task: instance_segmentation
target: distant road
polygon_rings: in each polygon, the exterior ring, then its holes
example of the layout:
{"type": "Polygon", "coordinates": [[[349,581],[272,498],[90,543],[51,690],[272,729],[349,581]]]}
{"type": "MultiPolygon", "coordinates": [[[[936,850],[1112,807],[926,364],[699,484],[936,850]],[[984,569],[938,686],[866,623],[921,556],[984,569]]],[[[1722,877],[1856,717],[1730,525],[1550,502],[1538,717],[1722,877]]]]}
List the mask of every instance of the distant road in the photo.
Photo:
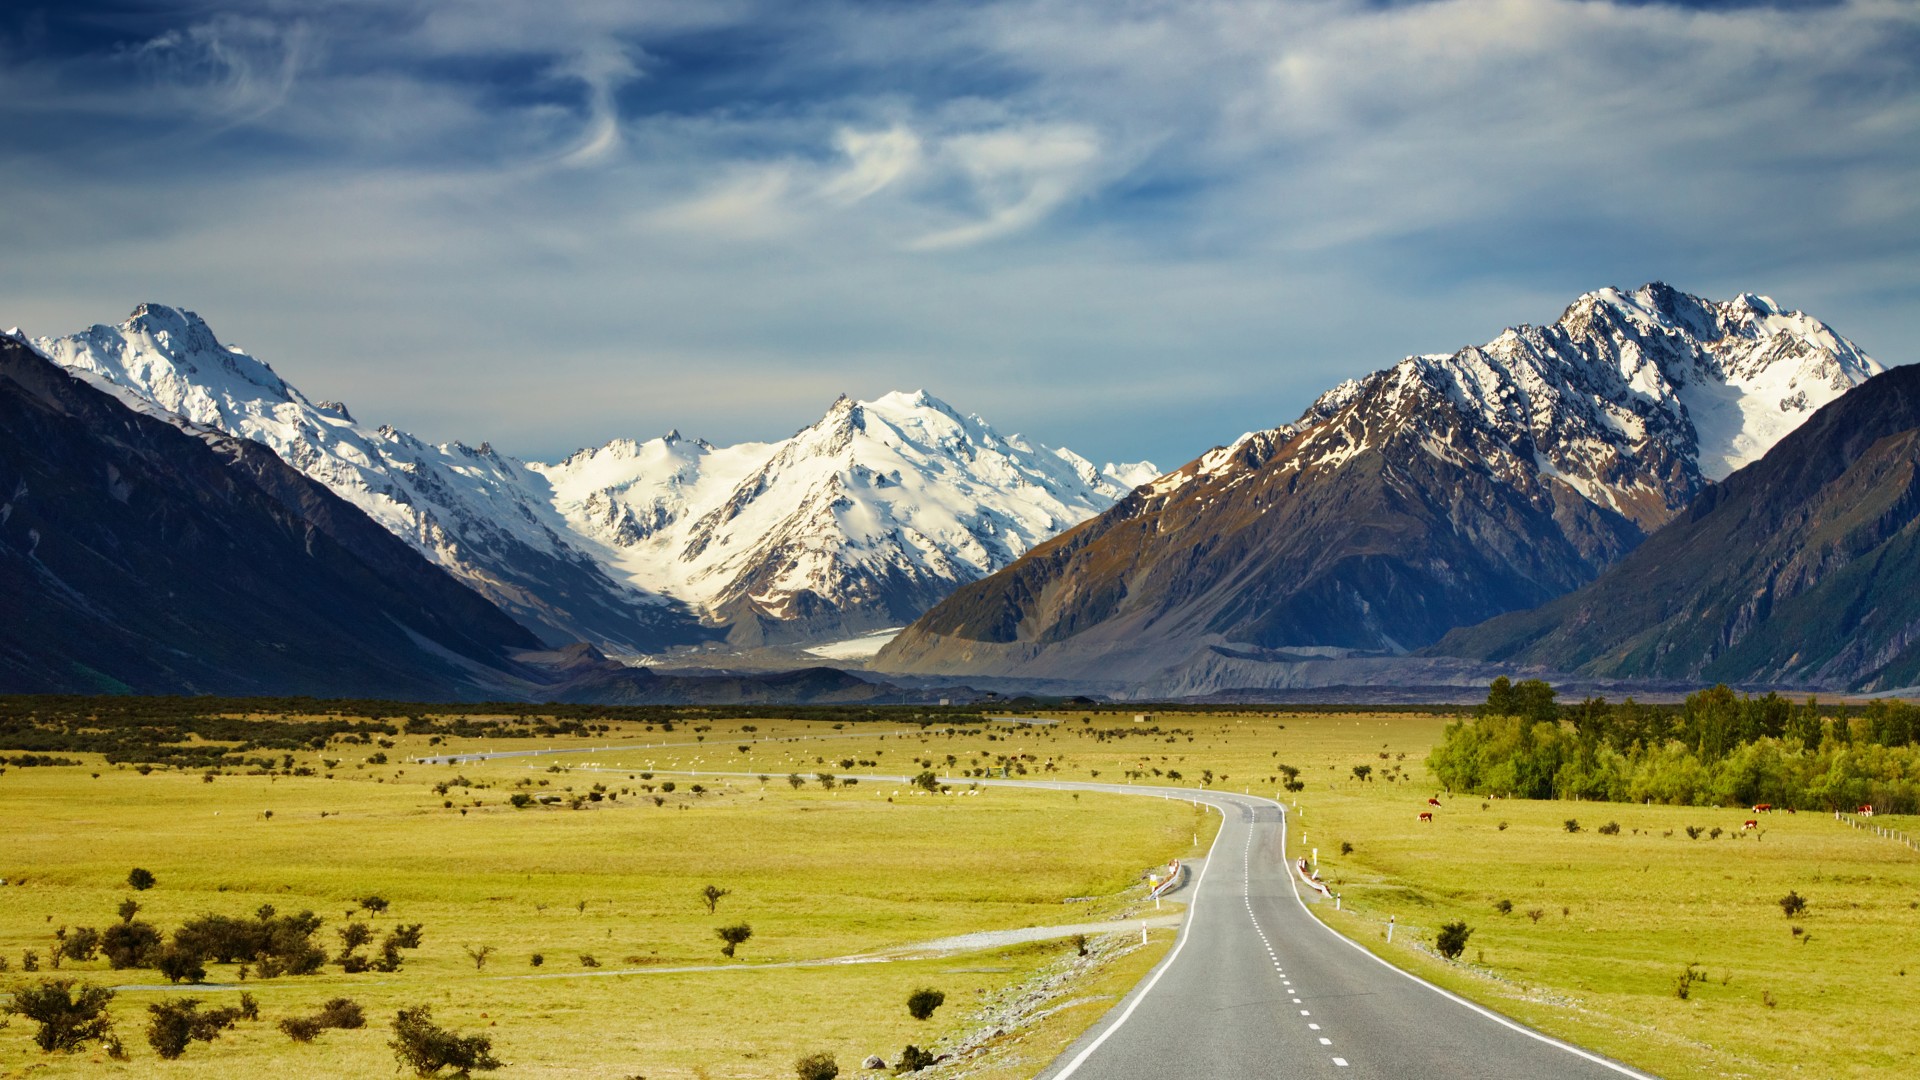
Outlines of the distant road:
{"type": "MultiPolygon", "coordinates": [[[[1185,889],[1189,913],[1173,952],[1035,1080],[1170,1080],[1175,1077],[1244,1080],[1321,1076],[1375,1080],[1597,1080],[1648,1075],[1520,1025],[1393,967],[1312,917],[1284,854],[1286,819],[1283,807],[1273,800],[1213,791],[1040,780],[964,779],[962,783],[1173,798],[1204,803],[1222,812],[1223,825],[1198,880],[1185,889]]],[[[456,754],[418,760],[435,763],[543,755],[573,750],[456,754]]],[[[870,781],[911,782],[901,776],[853,774],[870,781]]],[[[751,777],[759,774],[701,770],[701,775],[751,777]]]]}

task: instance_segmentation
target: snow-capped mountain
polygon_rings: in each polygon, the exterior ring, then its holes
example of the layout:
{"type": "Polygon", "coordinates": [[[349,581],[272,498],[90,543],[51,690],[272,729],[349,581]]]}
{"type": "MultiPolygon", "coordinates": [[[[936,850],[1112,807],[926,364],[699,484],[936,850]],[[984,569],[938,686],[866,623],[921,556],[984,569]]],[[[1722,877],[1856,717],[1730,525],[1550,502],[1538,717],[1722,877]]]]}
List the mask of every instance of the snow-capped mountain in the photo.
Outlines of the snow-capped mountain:
{"type": "Polygon", "coordinates": [[[1009,437],[923,393],[887,395],[873,402],[837,401],[822,420],[785,441],[720,447],[674,434],[646,442],[619,440],[552,465],[521,462],[482,445],[430,444],[391,427],[362,425],[339,402],[312,401],[259,360],[221,341],[191,312],[145,303],[121,324],[33,342],[44,355],[145,412],[261,442],[485,595],[552,645],[584,640],[618,653],[643,653],[729,634],[741,644],[838,636],[908,623],[958,585],[998,570],[1044,539],[1099,512],[1158,471],[1150,463],[1097,469],[1079,456],[1009,437]]]}
{"type": "Polygon", "coordinates": [[[432,445],[391,427],[360,425],[339,402],[313,402],[256,358],[219,342],[207,324],[192,312],[145,303],[118,326],[99,325],[70,337],[35,339],[34,346],[49,358],[142,410],[261,442],[297,469],[328,487],[554,645],[586,640],[624,652],[647,651],[708,636],[681,605],[611,577],[570,534],[568,524],[553,507],[543,477],[488,446],[432,445]]]}
{"type": "Polygon", "coordinates": [[[1324,655],[1330,650],[1395,653],[1429,643],[1451,628],[1540,603],[1584,584],[1686,505],[1707,483],[1758,457],[1813,412],[1881,370],[1878,364],[1817,320],[1752,294],[1714,304],[1655,283],[1630,294],[1610,288],[1582,296],[1552,326],[1511,328],[1486,345],[1412,358],[1324,393],[1295,423],[1247,435],[1151,482],[1094,521],[1040,548],[1008,570],[950,597],[881,652],[877,663],[887,669],[1067,677],[1151,674],[1211,649],[1243,659],[1324,655]]]}
{"type": "Polygon", "coordinates": [[[615,569],[634,584],[688,601],[731,629],[736,643],[841,635],[908,623],[958,586],[1006,566],[1036,544],[1104,509],[1157,471],[1150,463],[1099,468],[1077,455],[1000,434],[978,416],[965,416],[925,392],[892,393],[866,403],[839,398],[821,420],[779,443],[749,443],[723,448],[673,434],[641,444],[622,439],[551,465],[533,465],[552,485],[557,505],[577,532],[603,544],[615,569]]]}

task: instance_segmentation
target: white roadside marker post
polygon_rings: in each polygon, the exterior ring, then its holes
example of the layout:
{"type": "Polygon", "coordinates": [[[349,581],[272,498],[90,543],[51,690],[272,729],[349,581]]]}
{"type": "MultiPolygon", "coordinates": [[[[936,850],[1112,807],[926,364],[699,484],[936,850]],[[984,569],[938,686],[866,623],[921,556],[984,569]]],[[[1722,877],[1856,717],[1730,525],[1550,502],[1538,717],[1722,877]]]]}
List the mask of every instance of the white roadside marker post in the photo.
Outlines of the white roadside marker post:
{"type": "Polygon", "coordinates": [[[1386,941],[1392,943],[1396,916],[1390,914],[1386,941]]]}

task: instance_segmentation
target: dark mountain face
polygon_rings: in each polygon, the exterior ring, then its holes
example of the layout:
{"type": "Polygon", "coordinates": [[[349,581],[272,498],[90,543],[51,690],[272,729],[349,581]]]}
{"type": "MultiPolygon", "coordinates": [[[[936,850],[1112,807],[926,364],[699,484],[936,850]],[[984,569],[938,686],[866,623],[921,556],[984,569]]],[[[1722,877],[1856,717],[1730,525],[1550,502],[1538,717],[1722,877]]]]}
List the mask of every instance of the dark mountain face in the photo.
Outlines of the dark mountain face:
{"type": "Polygon", "coordinates": [[[1587,587],[1544,606],[1453,632],[1432,648],[1433,654],[1532,664],[1598,676],[1664,677],[1877,690],[1920,683],[1920,367],[1901,367],[1877,376],[1819,412],[1757,462],[1705,492],[1689,511],[1587,587]]]}
{"type": "Polygon", "coordinates": [[[1688,503],[1708,483],[1704,463],[1728,468],[1878,367],[1819,323],[1753,296],[1717,305],[1653,284],[1631,295],[1608,290],[1581,298],[1551,327],[1517,327],[1488,344],[1444,356],[1421,356],[1327,392],[1297,423],[1249,435],[1139,489],[1105,514],[1042,546],[1004,571],[958,590],[886,647],[874,663],[880,670],[1133,682],[1167,673],[1210,651],[1284,662],[1327,656],[1399,654],[1432,643],[1454,627],[1543,603],[1587,583],[1688,503]]]}
{"type": "Polygon", "coordinates": [[[210,432],[190,432],[135,411],[67,374],[13,337],[0,337],[0,636],[0,688],[13,692],[259,693],[431,698],[497,696],[521,679],[507,652],[538,645],[531,634],[362,514],[258,444],[210,432]]]}

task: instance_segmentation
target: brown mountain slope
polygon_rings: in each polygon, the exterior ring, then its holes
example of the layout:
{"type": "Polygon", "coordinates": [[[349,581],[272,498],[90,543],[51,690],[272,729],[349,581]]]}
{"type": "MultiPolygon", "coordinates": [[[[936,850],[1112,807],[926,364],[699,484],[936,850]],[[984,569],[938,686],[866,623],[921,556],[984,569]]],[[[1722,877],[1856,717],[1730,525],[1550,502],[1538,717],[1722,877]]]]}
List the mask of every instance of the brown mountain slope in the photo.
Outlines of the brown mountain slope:
{"type": "Polygon", "coordinates": [[[1448,634],[1431,654],[1546,666],[1593,676],[1669,677],[1875,690],[1920,683],[1920,366],[1892,369],[1822,409],[1757,462],[1707,490],[1683,518],[1666,527],[1590,585],[1533,611],[1518,612],[1448,634]]]}

